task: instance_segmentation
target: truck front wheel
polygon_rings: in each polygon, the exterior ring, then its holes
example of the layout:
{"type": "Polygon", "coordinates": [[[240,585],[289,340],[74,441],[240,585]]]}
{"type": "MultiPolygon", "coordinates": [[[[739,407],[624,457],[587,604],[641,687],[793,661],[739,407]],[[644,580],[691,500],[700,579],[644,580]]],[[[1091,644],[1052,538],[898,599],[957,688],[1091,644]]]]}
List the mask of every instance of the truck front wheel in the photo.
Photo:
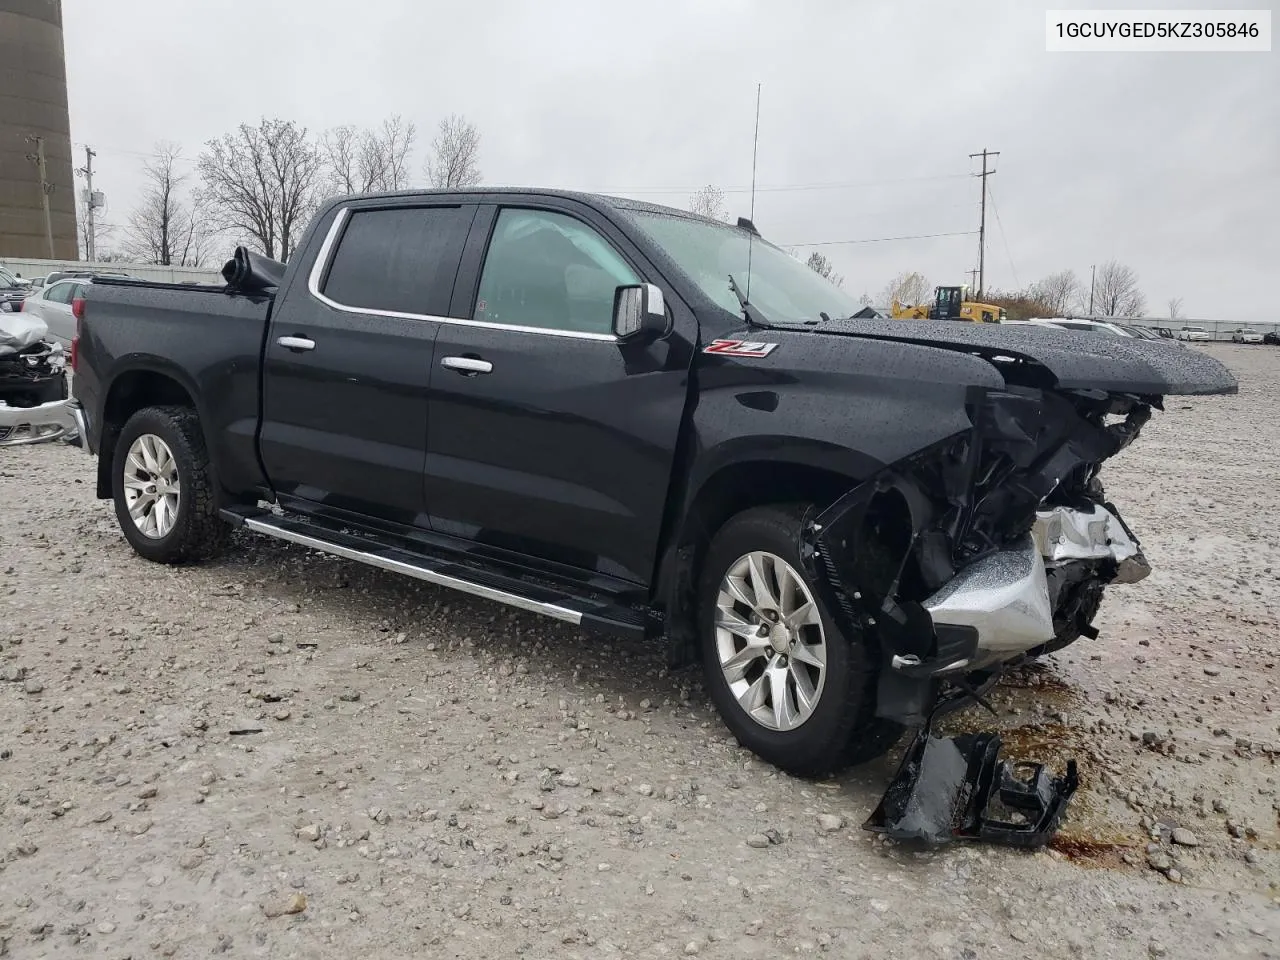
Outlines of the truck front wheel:
{"type": "Polygon", "coordinates": [[[862,638],[845,636],[805,576],[798,550],[802,512],[800,507],[768,506],[749,509],[727,521],[708,547],[699,582],[699,609],[702,656],[708,689],[721,717],[740,743],[765,760],[799,777],[821,777],[885,753],[900,736],[902,727],[874,715],[875,662],[862,638]]]}
{"type": "Polygon", "coordinates": [[[216,554],[226,543],[230,528],[218,518],[211,465],[196,412],[186,407],[160,406],[140,409],[127,420],[115,444],[113,456],[113,496],[116,515],[124,536],[138,554],[149,560],[172,564],[202,559],[216,554]]]}

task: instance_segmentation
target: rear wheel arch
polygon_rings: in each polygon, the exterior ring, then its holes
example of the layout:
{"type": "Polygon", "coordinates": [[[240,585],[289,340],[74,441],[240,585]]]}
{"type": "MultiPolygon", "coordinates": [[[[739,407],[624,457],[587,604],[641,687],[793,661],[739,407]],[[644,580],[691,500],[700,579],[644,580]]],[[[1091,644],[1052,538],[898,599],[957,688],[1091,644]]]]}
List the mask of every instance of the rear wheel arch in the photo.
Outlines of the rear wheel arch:
{"type": "Polygon", "coordinates": [[[114,492],[113,464],[115,445],[122,429],[132,415],[142,408],[153,406],[184,407],[198,411],[194,390],[178,372],[147,367],[138,367],[121,372],[113,378],[107,390],[103,404],[99,449],[96,496],[100,499],[110,499],[114,492]]]}

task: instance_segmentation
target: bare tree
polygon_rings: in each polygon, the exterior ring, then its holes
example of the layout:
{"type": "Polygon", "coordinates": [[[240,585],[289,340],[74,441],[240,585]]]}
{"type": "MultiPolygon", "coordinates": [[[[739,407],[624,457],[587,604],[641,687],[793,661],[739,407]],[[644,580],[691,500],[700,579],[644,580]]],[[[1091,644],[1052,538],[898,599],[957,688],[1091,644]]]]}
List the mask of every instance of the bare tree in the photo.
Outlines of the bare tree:
{"type": "Polygon", "coordinates": [[[724,196],[723,191],[712,185],[708,184],[691,196],[689,209],[693,213],[714,220],[727,220],[727,212],[724,207],[724,196]]]}
{"type": "Polygon", "coordinates": [[[216,248],[225,241],[224,231],[218,227],[216,220],[212,215],[208,198],[202,193],[196,191],[191,198],[184,218],[179,223],[179,229],[175,243],[175,252],[178,264],[195,267],[207,265],[215,256],[216,248]]]}
{"type": "Polygon", "coordinates": [[[181,255],[175,252],[180,245],[186,249],[190,245],[179,238],[194,230],[194,222],[184,198],[184,186],[189,176],[178,171],[177,165],[182,160],[180,146],[163,140],[155,145],[152,159],[143,167],[148,183],[139,205],[131,213],[127,222],[125,249],[136,261],[168,266],[185,263],[181,255]]]}
{"type": "Polygon", "coordinates": [[[900,273],[884,289],[881,299],[883,303],[890,305],[896,300],[901,304],[909,306],[927,303],[930,299],[932,288],[928,280],[919,272],[900,273]]]}
{"type": "Polygon", "coordinates": [[[251,238],[267,256],[287,261],[296,239],[318,203],[323,171],[322,151],[312,142],[307,130],[291,121],[263,118],[255,128],[242,123],[236,132],[208,142],[197,163],[215,225],[251,238]]]}
{"type": "Polygon", "coordinates": [[[1095,314],[1110,317],[1130,317],[1142,315],[1146,307],[1146,301],[1138,286],[1137,275],[1132,269],[1112,259],[1098,267],[1094,291],[1095,314]]]}
{"type": "Polygon", "coordinates": [[[321,136],[319,148],[326,166],[331,189],[337,194],[351,194],[364,192],[366,188],[365,172],[360,165],[360,132],[354,125],[343,125],[328,130],[321,136]]]}
{"type": "Polygon", "coordinates": [[[384,120],[380,128],[362,130],[350,125],[340,126],[327,131],[321,138],[320,150],[328,170],[331,188],[338,193],[347,194],[398,190],[407,187],[409,180],[408,159],[416,138],[416,126],[397,115],[384,120]]]}
{"type": "Polygon", "coordinates": [[[480,136],[475,126],[462,116],[452,114],[440,122],[437,133],[431,144],[431,152],[425,161],[424,171],[428,180],[434,188],[444,189],[472,186],[481,183],[481,173],[478,166],[480,136]]]}
{"type": "Polygon", "coordinates": [[[815,250],[808,257],[805,264],[812,270],[838,287],[843,285],[843,277],[834,271],[833,265],[825,255],[815,250]]]}
{"type": "Polygon", "coordinates": [[[871,306],[873,302],[869,293],[864,291],[858,299],[859,304],[862,306],[871,306]]]}
{"type": "Polygon", "coordinates": [[[1169,315],[1171,320],[1177,320],[1183,318],[1183,313],[1182,309],[1183,303],[1183,298],[1179,297],[1169,299],[1168,304],[1169,315]]]}
{"type": "Polygon", "coordinates": [[[1073,271],[1068,269],[1048,276],[1033,285],[1028,292],[1030,298],[1039,301],[1048,307],[1051,316],[1064,316],[1077,309],[1080,304],[1083,287],[1073,271]]]}

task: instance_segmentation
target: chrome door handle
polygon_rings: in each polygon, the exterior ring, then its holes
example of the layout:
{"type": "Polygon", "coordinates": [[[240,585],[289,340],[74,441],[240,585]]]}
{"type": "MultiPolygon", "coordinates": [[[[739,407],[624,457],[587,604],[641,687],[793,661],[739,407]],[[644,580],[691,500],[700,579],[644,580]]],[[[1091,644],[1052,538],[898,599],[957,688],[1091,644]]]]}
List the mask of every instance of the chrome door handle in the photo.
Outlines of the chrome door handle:
{"type": "Polygon", "coordinates": [[[493,363],[479,358],[459,356],[450,356],[442,359],[441,364],[445,368],[454,370],[466,375],[487,374],[493,371],[493,363]]]}
{"type": "Polygon", "coordinates": [[[314,340],[305,337],[297,336],[282,336],[277,338],[277,344],[288,349],[296,351],[309,351],[314,349],[316,345],[314,340]]]}

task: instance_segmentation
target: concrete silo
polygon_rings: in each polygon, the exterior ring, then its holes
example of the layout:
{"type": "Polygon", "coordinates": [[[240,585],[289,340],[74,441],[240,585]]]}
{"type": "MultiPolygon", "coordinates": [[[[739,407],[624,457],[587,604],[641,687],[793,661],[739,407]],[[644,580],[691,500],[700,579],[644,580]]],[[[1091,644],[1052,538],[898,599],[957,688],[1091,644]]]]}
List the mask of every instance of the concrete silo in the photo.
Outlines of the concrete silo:
{"type": "Polygon", "coordinates": [[[0,257],[77,259],[77,242],[73,168],[63,39],[61,0],[0,0],[0,257]],[[50,208],[46,222],[39,165],[29,157],[38,155],[43,147],[45,179],[50,208]],[[52,233],[52,253],[47,234],[52,233]]]}

